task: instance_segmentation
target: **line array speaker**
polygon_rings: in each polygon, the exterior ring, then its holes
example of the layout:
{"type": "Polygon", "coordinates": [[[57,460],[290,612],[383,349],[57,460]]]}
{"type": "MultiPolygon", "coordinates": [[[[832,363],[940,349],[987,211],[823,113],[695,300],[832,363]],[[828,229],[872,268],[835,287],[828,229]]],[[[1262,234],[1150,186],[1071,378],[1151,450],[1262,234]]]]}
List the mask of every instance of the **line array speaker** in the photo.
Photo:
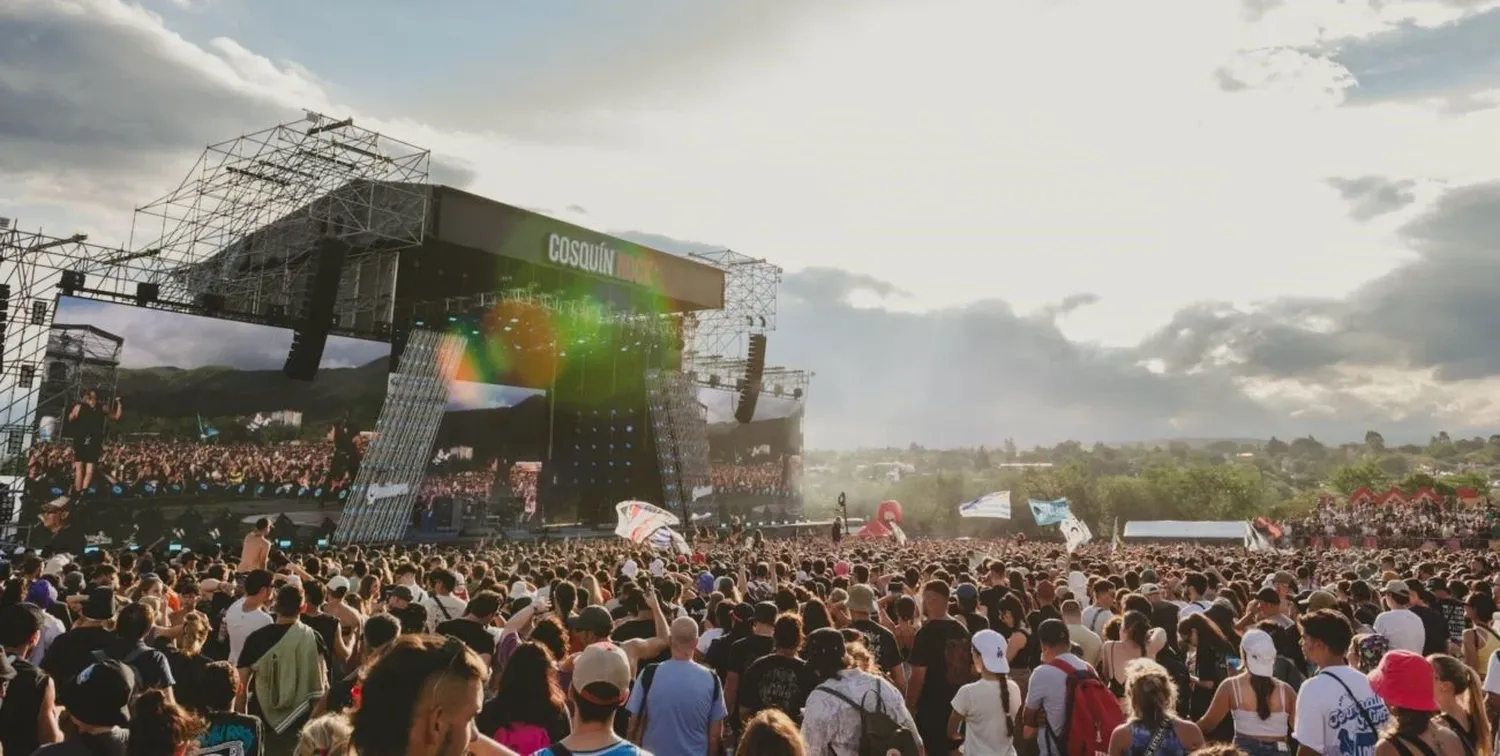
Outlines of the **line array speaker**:
{"type": "Polygon", "coordinates": [[[761,386],[765,365],[767,338],[762,332],[749,335],[748,356],[745,376],[740,383],[740,398],[735,413],[736,422],[747,424],[753,420],[761,386]]]}
{"type": "Polygon", "coordinates": [[[333,322],[339,285],[348,248],[347,242],[326,236],[318,241],[314,273],[305,289],[302,321],[294,332],[292,343],[284,367],[284,374],[293,380],[312,381],[316,376],[333,322]]]}

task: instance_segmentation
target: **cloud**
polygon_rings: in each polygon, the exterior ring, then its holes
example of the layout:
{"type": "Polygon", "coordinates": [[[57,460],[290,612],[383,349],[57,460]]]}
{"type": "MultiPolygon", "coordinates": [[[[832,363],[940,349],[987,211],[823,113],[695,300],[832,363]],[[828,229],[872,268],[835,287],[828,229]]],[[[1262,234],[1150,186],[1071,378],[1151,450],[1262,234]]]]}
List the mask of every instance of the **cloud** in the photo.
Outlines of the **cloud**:
{"type": "Polygon", "coordinates": [[[1416,182],[1412,180],[1393,181],[1380,176],[1364,176],[1356,178],[1333,178],[1328,181],[1350,204],[1350,217],[1363,221],[1402,209],[1416,200],[1415,188],[1416,182]]]}
{"type": "MultiPolygon", "coordinates": [[[[1385,101],[1418,100],[1436,98],[1460,102],[1471,95],[1500,87],[1500,8],[1494,8],[1437,26],[1426,28],[1409,23],[1373,36],[1340,45],[1332,59],[1350,72],[1360,85],[1350,95],[1352,103],[1358,104],[1385,101]]],[[[1470,3],[1476,10],[1490,3],[1470,3]]]]}

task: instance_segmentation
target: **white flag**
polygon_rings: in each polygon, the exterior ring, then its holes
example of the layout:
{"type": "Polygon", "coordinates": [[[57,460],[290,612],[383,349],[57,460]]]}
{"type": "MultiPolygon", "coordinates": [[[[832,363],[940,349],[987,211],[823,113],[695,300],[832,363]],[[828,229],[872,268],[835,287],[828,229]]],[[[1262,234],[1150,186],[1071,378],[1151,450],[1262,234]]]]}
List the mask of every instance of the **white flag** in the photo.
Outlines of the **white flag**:
{"type": "Polygon", "coordinates": [[[1010,519],[1011,515],[1010,491],[1001,491],[988,494],[966,503],[959,505],[959,515],[964,518],[987,518],[1010,519]]]}
{"type": "Polygon", "coordinates": [[[1071,553],[1081,546],[1091,542],[1092,534],[1087,524],[1070,514],[1058,525],[1065,539],[1067,551],[1071,553]]]}

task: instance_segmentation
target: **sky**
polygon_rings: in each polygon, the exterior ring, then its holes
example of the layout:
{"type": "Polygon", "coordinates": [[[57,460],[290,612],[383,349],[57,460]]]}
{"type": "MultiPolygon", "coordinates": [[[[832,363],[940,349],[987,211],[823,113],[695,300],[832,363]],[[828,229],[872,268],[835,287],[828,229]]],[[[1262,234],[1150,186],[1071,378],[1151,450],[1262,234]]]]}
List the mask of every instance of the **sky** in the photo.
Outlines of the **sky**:
{"type": "Polygon", "coordinates": [[[434,180],[676,251],[708,245],[767,259],[784,268],[770,362],[813,371],[804,432],[811,448],[922,444],[934,446],[1225,436],[1354,439],[1375,428],[1391,439],[1421,441],[1438,432],[1487,435],[1500,426],[1500,354],[1487,339],[1500,324],[1500,152],[1492,148],[1500,105],[1500,0],[1009,0],[820,0],[798,3],[656,0],[609,4],[572,0],[446,0],[417,15],[395,0],[12,0],[0,4],[0,213],[28,227],[128,245],[133,208],[174,189],[205,145],[318,110],[432,149],[434,180]]]}

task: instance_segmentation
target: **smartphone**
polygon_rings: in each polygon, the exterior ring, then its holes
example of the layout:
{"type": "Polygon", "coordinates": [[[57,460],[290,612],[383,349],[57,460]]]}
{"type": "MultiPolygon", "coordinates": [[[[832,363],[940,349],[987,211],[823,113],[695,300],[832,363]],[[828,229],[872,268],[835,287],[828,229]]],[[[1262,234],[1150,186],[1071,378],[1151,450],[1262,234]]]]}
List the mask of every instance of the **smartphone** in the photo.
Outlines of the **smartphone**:
{"type": "Polygon", "coordinates": [[[317,540],[316,544],[318,548],[325,548],[329,546],[330,541],[326,538],[321,538],[317,540]]]}
{"type": "Polygon", "coordinates": [[[181,552],[183,547],[181,543],[169,543],[168,550],[169,553],[177,553],[181,552]]]}
{"type": "Polygon", "coordinates": [[[96,545],[86,545],[84,549],[84,553],[87,554],[97,553],[100,549],[100,547],[96,545]]]}
{"type": "Polygon", "coordinates": [[[278,540],[278,548],[284,550],[290,549],[292,545],[292,541],[288,539],[278,540]]]}

